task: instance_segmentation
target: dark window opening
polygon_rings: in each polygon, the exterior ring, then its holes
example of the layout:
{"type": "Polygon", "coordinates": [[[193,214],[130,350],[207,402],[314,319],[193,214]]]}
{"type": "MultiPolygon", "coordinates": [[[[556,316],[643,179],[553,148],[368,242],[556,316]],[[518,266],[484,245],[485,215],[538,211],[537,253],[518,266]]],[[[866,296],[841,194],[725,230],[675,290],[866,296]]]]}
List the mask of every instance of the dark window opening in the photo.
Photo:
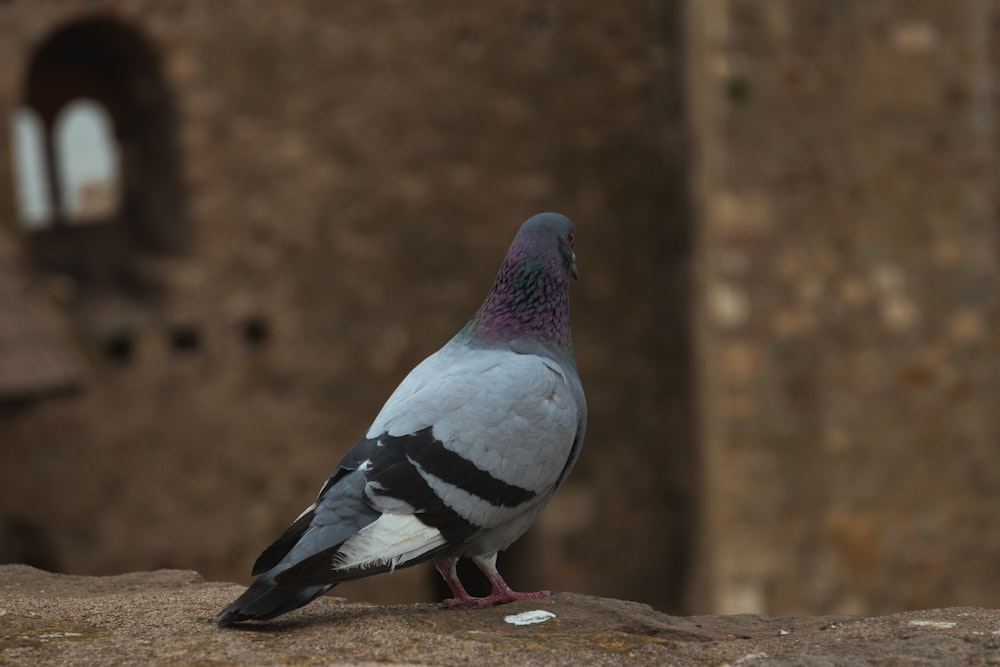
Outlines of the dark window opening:
{"type": "Polygon", "coordinates": [[[171,346],[174,351],[179,354],[192,354],[198,351],[201,346],[201,336],[199,331],[193,326],[184,325],[176,327],[172,330],[170,336],[171,346]]]}
{"type": "Polygon", "coordinates": [[[130,364],[133,358],[134,348],[134,338],[132,334],[128,332],[122,332],[111,335],[104,343],[104,351],[106,358],[120,366],[125,366],[130,364]]]}
{"type": "Polygon", "coordinates": [[[268,322],[260,316],[250,316],[243,320],[241,327],[242,336],[247,345],[253,347],[259,347],[266,343],[270,336],[270,330],[268,322]]]}

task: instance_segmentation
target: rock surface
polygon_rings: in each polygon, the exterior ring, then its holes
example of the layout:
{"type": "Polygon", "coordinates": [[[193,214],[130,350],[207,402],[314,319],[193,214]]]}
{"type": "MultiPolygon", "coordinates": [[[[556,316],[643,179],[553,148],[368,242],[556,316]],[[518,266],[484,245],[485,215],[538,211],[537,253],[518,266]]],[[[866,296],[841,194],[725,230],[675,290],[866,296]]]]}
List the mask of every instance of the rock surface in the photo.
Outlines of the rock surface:
{"type": "Polygon", "coordinates": [[[351,602],[329,596],[273,622],[225,630],[217,629],[213,614],[243,589],[239,585],[204,581],[196,572],[167,570],[106,577],[55,575],[23,565],[0,565],[0,664],[265,664],[544,665],[624,665],[635,664],[688,665],[915,665],[1000,664],[1000,611],[991,609],[938,609],[871,618],[848,617],[668,616],[639,603],[562,593],[542,601],[525,601],[483,610],[447,610],[432,604],[381,606],[351,602]],[[518,625],[516,615],[537,622],[518,625]],[[526,614],[540,609],[552,614],[526,614]]]}

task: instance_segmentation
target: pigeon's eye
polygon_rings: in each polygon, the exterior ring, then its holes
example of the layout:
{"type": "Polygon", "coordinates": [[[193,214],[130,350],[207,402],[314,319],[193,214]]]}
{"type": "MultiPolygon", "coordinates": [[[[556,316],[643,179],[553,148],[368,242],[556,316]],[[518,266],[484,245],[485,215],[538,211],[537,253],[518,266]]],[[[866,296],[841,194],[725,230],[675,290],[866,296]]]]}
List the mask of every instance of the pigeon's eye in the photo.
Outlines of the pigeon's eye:
{"type": "Polygon", "coordinates": [[[566,240],[570,243],[568,244],[573,245],[575,240],[575,235],[573,232],[569,232],[566,237],[566,240]]]}

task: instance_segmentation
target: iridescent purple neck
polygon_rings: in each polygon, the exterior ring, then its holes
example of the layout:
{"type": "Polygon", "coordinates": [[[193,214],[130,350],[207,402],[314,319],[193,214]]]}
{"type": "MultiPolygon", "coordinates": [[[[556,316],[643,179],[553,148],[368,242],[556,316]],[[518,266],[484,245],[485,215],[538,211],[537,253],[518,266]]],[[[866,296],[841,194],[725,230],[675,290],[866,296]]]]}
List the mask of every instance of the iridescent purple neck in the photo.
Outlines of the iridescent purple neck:
{"type": "Polygon", "coordinates": [[[487,298],[469,324],[468,330],[471,336],[487,342],[509,341],[521,338],[528,338],[556,344],[562,351],[572,354],[572,342],[570,333],[567,270],[557,250],[541,254],[528,252],[526,247],[514,247],[508,254],[498,273],[494,284],[487,298]]]}

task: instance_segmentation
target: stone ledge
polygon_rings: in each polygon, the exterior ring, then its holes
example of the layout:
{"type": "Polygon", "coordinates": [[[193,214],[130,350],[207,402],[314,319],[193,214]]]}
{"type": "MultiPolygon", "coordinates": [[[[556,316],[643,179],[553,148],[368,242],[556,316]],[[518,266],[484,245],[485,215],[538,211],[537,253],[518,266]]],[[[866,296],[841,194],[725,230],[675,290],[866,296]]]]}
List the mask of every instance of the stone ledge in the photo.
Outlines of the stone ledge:
{"type": "Polygon", "coordinates": [[[273,622],[220,631],[214,624],[214,613],[244,589],[240,585],[204,581],[196,572],[164,570],[107,577],[89,577],[52,574],[23,565],[0,565],[0,664],[164,664],[265,664],[582,665],[675,664],[679,665],[904,664],[909,665],[1000,664],[1000,611],[989,609],[939,609],[869,618],[854,617],[668,616],[639,603],[564,593],[539,601],[525,601],[483,610],[446,610],[434,604],[383,606],[348,602],[330,595],[273,622]],[[542,622],[520,625],[505,620],[507,616],[542,609],[556,615],[542,622]]]}

